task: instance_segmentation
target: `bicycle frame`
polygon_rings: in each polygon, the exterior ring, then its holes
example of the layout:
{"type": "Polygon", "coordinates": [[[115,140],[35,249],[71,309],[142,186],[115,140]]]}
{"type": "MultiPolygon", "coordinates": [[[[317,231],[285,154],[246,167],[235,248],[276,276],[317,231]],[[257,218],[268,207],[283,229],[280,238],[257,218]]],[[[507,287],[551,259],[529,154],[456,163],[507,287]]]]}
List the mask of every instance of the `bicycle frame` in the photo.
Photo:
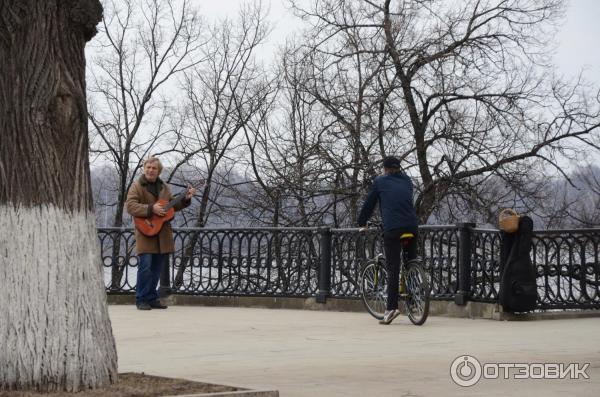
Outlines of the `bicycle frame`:
{"type": "MultiPolygon", "coordinates": [[[[400,256],[399,271],[398,299],[404,301],[407,310],[407,314],[412,323],[416,325],[422,325],[428,317],[430,292],[428,278],[418,258],[408,260],[406,247],[415,236],[411,233],[400,235],[402,243],[400,256]]],[[[385,251],[379,254],[372,260],[367,263],[361,274],[361,293],[364,305],[369,313],[379,320],[383,317],[383,300],[389,290],[387,284],[388,269],[386,265],[387,261],[385,251]],[[380,280],[381,276],[386,276],[386,280],[380,280]],[[385,293],[381,287],[385,285],[385,293]]]]}

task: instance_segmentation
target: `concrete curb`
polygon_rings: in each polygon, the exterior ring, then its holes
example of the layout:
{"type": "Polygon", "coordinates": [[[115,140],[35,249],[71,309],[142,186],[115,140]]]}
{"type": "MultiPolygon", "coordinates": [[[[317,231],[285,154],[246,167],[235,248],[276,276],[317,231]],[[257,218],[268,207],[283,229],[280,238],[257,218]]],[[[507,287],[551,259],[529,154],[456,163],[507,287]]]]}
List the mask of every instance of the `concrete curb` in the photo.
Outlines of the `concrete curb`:
{"type": "MultiPolygon", "coordinates": [[[[169,305],[211,306],[232,307],[244,307],[278,309],[310,310],[356,312],[366,312],[361,299],[350,299],[328,298],[325,304],[317,303],[314,297],[305,298],[275,297],[206,296],[184,295],[172,295],[162,301],[169,305]]],[[[600,317],[600,310],[593,310],[549,311],[517,314],[504,312],[499,304],[468,301],[465,305],[457,305],[452,301],[432,300],[430,304],[430,315],[458,318],[483,319],[502,321],[520,321],[566,319],[600,317]]],[[[131,305],[135,303],[135,295],[108,295],[108,304],[124,304],[131,305]]]]}
{"type": "Polygon", "coordinates": [[[497,314],[497,318],[493,318],[494,320],[507,321],[526,321],[549,320],[577,319],[580,318],[591,318],[600,317],[600,310],[570,311],[564,311],[548,311],[544,312],[522,313],[518,314],[499,311],[497,314]]]}
{"type": "Polygon", "coordinates": [[[240,391],[230,392],[206,393],[196,394],[178,395],[174,396],[171,395],[162,397],[209,397],[279,397],[279,392],[276,390],[265,391],[253,390],[244,390],[240,391]]]}

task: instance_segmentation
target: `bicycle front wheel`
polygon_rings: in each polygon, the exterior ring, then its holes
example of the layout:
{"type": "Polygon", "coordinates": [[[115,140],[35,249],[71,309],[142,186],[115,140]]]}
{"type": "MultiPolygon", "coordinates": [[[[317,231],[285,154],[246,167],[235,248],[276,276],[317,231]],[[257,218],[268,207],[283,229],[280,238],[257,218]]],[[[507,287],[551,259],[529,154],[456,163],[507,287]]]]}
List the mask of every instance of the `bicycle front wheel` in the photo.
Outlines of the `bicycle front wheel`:
{"type": "Polygon", "coordinates": [[[405,302],[407,315],[412,323],[416,325],[422,325],[427,319],[429,311],[430,289],[430,285],[428,276],[420,262],[416,261],[408,264],[405,276],[407,295],[405,302]]]}
{"type": "Polygon", "coordinates": [[[384,313],[387,306],[387,272],[384,266],[378,261],[369,261],[361,274],[360,287],[361,285],[361,294],[364,305],[368,312],[374,317],[379,320],[383,319],[384,313]]]}

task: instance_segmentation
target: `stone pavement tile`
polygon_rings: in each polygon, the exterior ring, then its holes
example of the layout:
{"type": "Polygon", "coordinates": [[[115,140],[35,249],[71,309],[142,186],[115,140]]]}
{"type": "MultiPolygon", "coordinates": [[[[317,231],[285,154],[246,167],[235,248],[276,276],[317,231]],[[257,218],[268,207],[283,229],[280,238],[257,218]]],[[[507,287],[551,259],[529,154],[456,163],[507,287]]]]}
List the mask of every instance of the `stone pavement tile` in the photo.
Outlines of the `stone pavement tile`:
{"type": "Polygon", "coordinates": [[[389,326],[381,326],[365,313],[356,313],[216,307],[171,306],[168,310],[144,312],[136,311],[134,306],[109,306],[118,351],[120,372],[133,371],[259,389],[278,389],[282,397],[321,396],[427,396],[431,395],[458,396],[517,396],[522,395],[557,396],[567,394],[579,396],[597,396],[600,388],[600,318],[520,322],[507,322],[431,317],[423,327],[412,326],[406,317],[400,317],[389,326]],[[483,363],[503,362],[508,363],[590,363],[589,380],[505,379],[483,379],[474,386],[466,388],[452,383],[449,367],[454,359],[467,353],[483,363]]]}

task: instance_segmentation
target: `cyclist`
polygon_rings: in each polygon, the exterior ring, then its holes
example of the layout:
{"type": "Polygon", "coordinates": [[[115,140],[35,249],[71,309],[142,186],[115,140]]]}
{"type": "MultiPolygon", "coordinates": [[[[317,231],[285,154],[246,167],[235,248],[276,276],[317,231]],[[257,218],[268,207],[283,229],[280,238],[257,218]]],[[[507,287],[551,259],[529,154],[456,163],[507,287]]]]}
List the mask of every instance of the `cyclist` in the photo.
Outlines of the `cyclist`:
{"type": "Polygon", "coordinates": [[[413,185],[411,179],[405,173],[401,171],[400,160],[392,155],[383,159],[384,175],[376,177],[371,185],[370,190],[359,214],[358,223],[361,231],[368,229],[367,222],[378,202],[383,223],[384,237],[384,246],[386,257],[388,280],[387,306],[381,324],[389,324],[401,313],[398,309],[398,298],[399,270],[401,257],[401,245],[400,236],[405,233],[411,233],[415,236],[405,248],[408,260],[416,258],[417,250],[417,241],[418,223],[415,209],[413,203],[413,185]]]}

